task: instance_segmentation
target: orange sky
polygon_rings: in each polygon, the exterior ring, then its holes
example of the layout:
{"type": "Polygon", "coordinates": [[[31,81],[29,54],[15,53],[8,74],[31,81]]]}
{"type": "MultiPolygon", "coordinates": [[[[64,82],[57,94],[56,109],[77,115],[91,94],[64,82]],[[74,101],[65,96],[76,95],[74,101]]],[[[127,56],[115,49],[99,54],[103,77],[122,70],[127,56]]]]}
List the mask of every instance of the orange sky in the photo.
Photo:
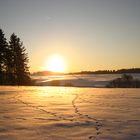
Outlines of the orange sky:
{"type": "Polygon", "coordinates": [[[67,68],[65,72],[70,72],[86,70],[113,69],[140,67],[139,55],[140,53],[140,27],[139,29],[140,21],[140,1],[136,0],[129,1],[129,0],[114,1],[106,0],[86,0],[71,0],[67,1],[63,0],[41,0],[37,1],[33,0],[27,1],[11,0],[13,1],[0,1],[0,11],[1,27],[4,31],[6,33],[6,37],[9,37],[13,32],[19,36],[23,42],[26,48],[29,55],[30,65],[30,71],[32,72],[42,70],[44,70],[48,57],[55,54],[58,54],[62,56],[66,62],[67,68]]]}

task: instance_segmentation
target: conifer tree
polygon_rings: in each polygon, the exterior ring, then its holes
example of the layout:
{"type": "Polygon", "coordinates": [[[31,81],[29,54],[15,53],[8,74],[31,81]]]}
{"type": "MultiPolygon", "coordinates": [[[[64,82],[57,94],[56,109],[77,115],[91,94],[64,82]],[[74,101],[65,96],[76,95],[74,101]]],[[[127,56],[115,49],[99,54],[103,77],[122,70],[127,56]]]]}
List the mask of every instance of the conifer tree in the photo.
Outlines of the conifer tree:
{"type": "Polygon", "coordinates": [[[10,64],[12,67],[13,78],[15,83],[14,84],[22,85],[26,85],[30,84],[29,70],[28,63],[28,58],[27,53],[25,53],[26,50],[24,46],[23,47],[23,43],[19,40],[21,39],[19,38],[13,33],[10,38],[9,47],[9,49],[11,53],[11,62],[10,64]]]}
{"type": "Polygon", "coordinates": [[[5,57],[6,53],[6,49],[8,45],[8,44],[5,37],[4,38],[4,34],[1,28],[0,31],[0,84],[5,84],[6,76],[5,72],[6,70],[6,63],[5,65],[6,58],[5,57]]]}

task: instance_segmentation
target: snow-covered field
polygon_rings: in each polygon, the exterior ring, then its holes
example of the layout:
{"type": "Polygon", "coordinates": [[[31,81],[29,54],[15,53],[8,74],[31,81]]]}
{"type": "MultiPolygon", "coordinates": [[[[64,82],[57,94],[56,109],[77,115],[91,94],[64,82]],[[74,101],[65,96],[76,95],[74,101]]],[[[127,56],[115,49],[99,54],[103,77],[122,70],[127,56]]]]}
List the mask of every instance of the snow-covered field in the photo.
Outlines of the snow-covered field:
{"type": "Polygon", "coordinates": [[[63,87],[8,87],[0,87],[0,140],[140,140],[140,89],[117,89],[95,88],[85,88],[63,87]]]}
{"type": "MultiPolygon", "coordinates": [[[[83,75],[78,74],[76,75],[68,75],[52,76],[33,76],[32,78],[36,80],[36,84],[42,86],[53,86],[51,85],[56,84],[61,86],[65,86],[82,87],[94,87],[98,88],[102,87],[106,87],[109,82],[117,78],[119,78],[123,75],[121,74],[81,74],[83,75]]],[[[134,78],[139,79],[140,81],[140,74],[131,74],[133,77],[134,78]]]]}

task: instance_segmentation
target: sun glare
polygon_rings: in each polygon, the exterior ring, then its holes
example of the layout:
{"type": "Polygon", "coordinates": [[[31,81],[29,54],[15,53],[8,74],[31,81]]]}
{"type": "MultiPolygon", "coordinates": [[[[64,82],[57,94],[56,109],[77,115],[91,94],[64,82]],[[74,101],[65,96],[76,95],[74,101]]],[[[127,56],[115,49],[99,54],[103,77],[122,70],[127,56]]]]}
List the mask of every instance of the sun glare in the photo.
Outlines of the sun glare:
{"type": "Polygon", "coordinates": [[[59,72],[64,72],[65,68],[65,65],[64,60],[61,56],[57,55],[54,55],[50,57],[49,58],[47,62],[47,69],[48,71],[59,72]]]}

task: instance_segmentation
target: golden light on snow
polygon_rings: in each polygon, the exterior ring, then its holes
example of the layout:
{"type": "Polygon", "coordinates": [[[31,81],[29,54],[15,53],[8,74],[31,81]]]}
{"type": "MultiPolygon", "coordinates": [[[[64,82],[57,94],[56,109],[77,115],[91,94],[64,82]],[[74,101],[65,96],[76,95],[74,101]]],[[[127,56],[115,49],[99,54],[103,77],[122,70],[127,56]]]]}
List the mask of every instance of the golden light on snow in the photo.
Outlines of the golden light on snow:
{"type": "Polygon", "coordinates": [[[53,55],[49,57],[46,63],[46,67],[48,68],[45,68],[49,71],[58,72],[64,72],[65,70],[65,63],[63,57],[59,55],[53,55]]]}

